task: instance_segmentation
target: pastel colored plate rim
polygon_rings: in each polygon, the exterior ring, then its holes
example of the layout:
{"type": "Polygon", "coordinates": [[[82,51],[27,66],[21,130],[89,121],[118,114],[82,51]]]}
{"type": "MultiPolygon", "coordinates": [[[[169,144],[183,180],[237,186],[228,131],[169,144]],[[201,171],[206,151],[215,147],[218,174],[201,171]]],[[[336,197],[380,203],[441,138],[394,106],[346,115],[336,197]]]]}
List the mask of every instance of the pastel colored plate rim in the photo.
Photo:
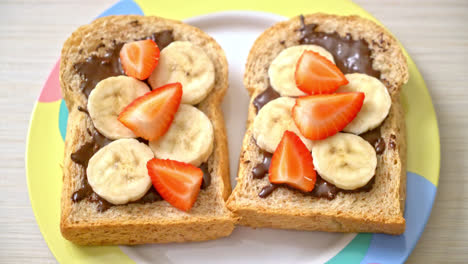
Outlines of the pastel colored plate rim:
{"type": "MultiPolygon", "coordinates": [[[[407,207],[405,215],[407,219],[407,230],[403,236],[390,236],[378,234],[359,234],[338,254],[326,263],[403,263],[412,251],[424,229],[430,214],[435,196],[439,177],[440,161],[440,147],[439,134],[436,117],[430,96],[423,79],[412,59],[404,52],[407,58],[411,76],[409,82],[403,87],[402,100],[406,115],[408,150],[408,188],[407,207]]],[[[31,116],[26,148],[26,173],[29,193],[32,207],[41,231],[50,249],[60,263],[106,263],[112,261],[116,263],[135,263],[116,246],[96,247],[79,247],[61,238],[58,224],[60,215],[59,205],[61,185],[61,168],[57,161],[63,161],[63,136],[65,132],[60,123],[66,122],[68,113],[63,102],[58,81],[58,62],[53,69],[42,90],[31,116]],[[41,181],[42,175],[49,175],[53,181],[41,181]]],[[[159,5],[155,2],[147,0],[122,0],[104,12],[100,16],[115,14],[131,14],[162,15],[169,18],[182,20],[191,17],[228,10],[237,10],[260,11],[291,17],[301,13],[321,12],[342,15],[358,15],[379,22],[356,4],[346,0],[318,1],[291,0],[287,2],[273,4],[269,1],[263,0],[259,1],[239,0],[234,3],[212,0],[187,2],[180,0],[175,0],[159,5]]]]}

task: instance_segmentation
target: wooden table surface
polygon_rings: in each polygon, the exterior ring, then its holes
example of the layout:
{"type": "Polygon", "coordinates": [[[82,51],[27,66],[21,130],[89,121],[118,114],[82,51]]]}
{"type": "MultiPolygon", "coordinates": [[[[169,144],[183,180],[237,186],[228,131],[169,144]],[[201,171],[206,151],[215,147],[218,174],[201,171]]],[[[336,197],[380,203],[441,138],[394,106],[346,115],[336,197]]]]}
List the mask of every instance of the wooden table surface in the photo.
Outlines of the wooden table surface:
{"type": "MultiPolygon", "coordinates": [[[[468,263],[468,87],[466,83],[468,72],[468,0],[390,1],[355,0],[356,2],[373,14],[391,30],[403,44],[418,66],[425,79],[435,107],[439,124],[442,156],[439,187],[433,210],[425,231],[407,263],[468,263]]],[[[62,44],[72,31],[111,5],[115,0],[96,1],[88,0],[73,1],[45,0],[40,1],[30,0],[0,0],[0,140],[1,144],[0,161],[1,174],[0,181],[0,263],[57,263],[39,232],[30,204],[27,190],[24,163],[25,144],[31,111],[47,76],[59,56],[62,44]]]]}

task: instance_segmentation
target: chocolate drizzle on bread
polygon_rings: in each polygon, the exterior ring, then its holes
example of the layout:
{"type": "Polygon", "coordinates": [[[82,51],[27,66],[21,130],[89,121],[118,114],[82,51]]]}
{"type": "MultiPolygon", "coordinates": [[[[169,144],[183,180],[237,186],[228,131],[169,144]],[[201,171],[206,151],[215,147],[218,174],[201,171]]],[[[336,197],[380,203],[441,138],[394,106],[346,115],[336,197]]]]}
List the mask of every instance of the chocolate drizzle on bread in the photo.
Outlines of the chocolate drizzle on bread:
{"type": "Polygon", "coordinates": [[[275,184],[269,183],[269,184],[262,188],[258,196],[261,198],[265,198],[271,195],[273,191],[277,189],[280,186],[275,184]]]}
{"type": "MultiPolygon", "coordinates": [[[[85,61],[77,63],[73,66],[75,70],[82,78],[80,89],[87,98],[93,89],[94,89],[98,82],[109,77],[116,76],[124,74],[120,61],[120,51],[124,43],[116,43],[114,40],[114,46],[105,53],[102,57],[95,55],[88,57],[85,61]]],[[[160,50],[161,50],[174,41],[173,35],[171,30],[167,30],[155,33],[147,37],[140,39],[150,39],[157,43],[160,50]]],[[[97,49],[103,46],[98,45],[97,49]]]]}
{"type": "Polygon", "coordinates": [[[211,174],[208,169],[208,164],[206,163],[202,163],[200,166],[201,171],[202,169],[203,174],[203,178],[202,182],[201,189],[205,189],[209,187],[211,183],[211,174]]]}
{"type": "Polygon", "coordinates": [[[74,66],[74,68],[78,74],[82,77],[82,81],[80,87],[81,90],[87,98],[91,92],[97,84],[100,81],[106,78],[114,76],[123,75],[124,72],[120,63],[119,53],[124,43],[122,43],[115,46],[107,51],[104,56],[100,57],[93,55],[87,58],[84,62],[76,63],[74,66]]]}
{"type": "Polygon", "coordinates": [[[341,37],[337,32],[329,33],[317,31],[316,32],[317,24],[305,24],[304,18],[301,14],[300,18],[301,22],[299,44],[311,44],[318,45],[324,48],[332,54],[337,66],[344,74],[357,72],[366,74],[374,77],[380,80],[380,72],[373,69],[372,62],[371,51],[367,42],[363,39],[353,40],[350,34],[346,34],[346,37],[341,37]]]}
{"type": "Polygon", "coordinates": [[[283,184],[274,184],[270,183],[260,190],[259,195],[260,198],[266,198],[272,194],[274,190],[275,190],[279,187],[285,187],[292,190],[297,191],[305,195],[314,197],[319,198],[324,198],[328,200],[333,200],[339,192],[348,193],[369,192],[372,188],[375,182],[375,178],[373,178],[364,186],[354,190],[345,190],[341,189],[330,183],[326,181],[317,174],[317,176],[314,188],[311,192],[302,192],[283,184]]]}
{"type": "Polygon", "coordinates": [[[261,108],[269,102],[275,99],[280,97],[280,94],[273,89],[270,83],[268,87],[268,88],[257,96],[254,100],[253,103],[256,109],[256,112],[260,111],[261,108]]]}
{"type": "Polygon", "coordinates": [[[159,49],[162,50],[174,41],[174,38],[172,30],[166,30],[155,33],[154,33],[150,36],[146,38],[141,38],[144,39],[150,39],[154,41],[158,46],[159,49]]]}
{"type": "Polygon", "coordinates": [[[385,141],[383,137],[381,135],[381,128],[380,126],[376,128],[365,133],[360,135],[361,137],[367,141],[374,147],[377,154],[377,155],[381,155],[385,150],[385,141]]]}
{"type": "Polygon", "coordinates": [[[268,152],[264,152],[262,162],[258,164],[254,167],[252,171],[253,177],[255,179],[260,179],[264,178],[267,173],[268,173],[271,162],[272,156],[272,154],[268,152]]]}

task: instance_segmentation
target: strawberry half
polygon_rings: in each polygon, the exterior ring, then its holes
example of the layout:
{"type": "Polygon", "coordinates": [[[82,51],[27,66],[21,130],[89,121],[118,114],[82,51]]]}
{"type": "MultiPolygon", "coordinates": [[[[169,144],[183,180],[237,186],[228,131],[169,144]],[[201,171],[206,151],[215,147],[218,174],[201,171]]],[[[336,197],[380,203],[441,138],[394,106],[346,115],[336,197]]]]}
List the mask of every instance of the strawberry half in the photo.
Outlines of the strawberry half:
{"type": "Polygon", "coordinates": [[[118,119],[121,123],[131,130],[139,137],[141,137],[150,141],[156,140],[166,133],[170,126],[179,107],[182,96],[182,85],[179,83],[174,83],[165,85],[137,98],[132,102],[119,114],[118,119]]]}
{"type": "Polygon", "coordinates": [[[293,118],[302,135],[311,140],[317,140],[324,139],[335,134],[345,128],[356,116],[362,107],[365,95],[361,92],[352,92],[348,93],[342,93],[322,95],[315,95],[302,97],[297,99],[292,111],[293,118]]]}
{"type": "Polygon", "coordinates": [[[304,92],[308,94],[330,94],[336,91],[339,86],[348,84],[348,81],[338,67],[329,60],[314,51],[305,50],[299,59],[296,66],[295,77],[297,87],[304,92]]]}
{"type": "Polygon", "coordinates": [[[285,131],[281,141],[275,151],[272,158],[269,170],[269,179],[271,183],[280,184],[286,184],[294,188],[307,192],[312,191],[315,185],[316,175],[314,168],[312,156],[310,152],[299,137],[294,133],[290,131],[285,131]]]}
{"type": "Polygon", "coordinates": [[[148,39],[146,40],[135,41],[124,44],[120,51],[120,59],[122,66],[124,70],[127,75],[141,80],[147,79],[151,74],[157,65],[159,60],[160,51],[157,45],[153,40],[148,39]]]}
{"type": "Polygon", "coordinates": [[[185,163],[172,160],[165,160],[153,158],[147,162],[147,167],[149,175],[155,188],[164,200],[168,202],[173,206],[181,210],[186,211],[190,210],[196,200],[201,187],[203,177],[203,173],[201,169],[190,164],[185,163]]]}

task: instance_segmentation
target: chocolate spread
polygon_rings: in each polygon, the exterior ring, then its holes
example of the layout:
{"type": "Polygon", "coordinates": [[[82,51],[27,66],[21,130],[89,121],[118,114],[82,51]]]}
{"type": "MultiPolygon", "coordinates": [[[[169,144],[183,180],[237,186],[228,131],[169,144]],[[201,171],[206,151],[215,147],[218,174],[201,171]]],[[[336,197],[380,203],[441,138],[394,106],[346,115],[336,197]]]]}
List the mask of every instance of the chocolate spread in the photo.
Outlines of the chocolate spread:
{"type": "Polygon", "coordinates": [[[159,194],[156,189],[152,186],[151,187],[148,191],[143,197],[136,201],[130,203],[138,203],[140,204],[151,203],[153,202],[162,200],[161,196],[159,194]]]}
{"type": "Polygon", "coordinates": [[[380,126],[376,128],[365,133],[360,135],[361,137],[367,141],[375,148],[376,154],[380,155],[381,154],[385,151],[385,142],[381,134],[380,130],[380,126]]]}
{"type": "Polygon", "coordinates": [[[158,46],[159,49],[161,50],[168,46],[168,45],[174,41],[173,33],[172,30],[166,30],[155,33],[154,33],[150,36],[146,38],[141,38],[144,39],[150,39],[154,41],[158,46]]]}
{"type": "Polygon", "coordinates": [[[211,175],[208,169],[208,164],[206,163],[204,163],[200,165],[200,169],[202,170],[203,174],[203,178],[202,182],[201,189],[204,189],[208,187],[211,183],[211,175]]]}
{"type": "Polygon", "coordinates": [[[255,179],[260,179],[262,178],[268,173],[271,162],[272,154],[268,152],[264,152],[263,154],[263,158],[262,162],[258,164],[254,167],[252,171],[253,177],[255,179]]]}
{"type": "MultiPolygon", "coordinates": [[[[335,198],[336,194],[340,191],[340,189],[324,180],[318,175],[317,176],[315,186],[312,192],[306,194],[317,197],[325,198],[330,200],[335,198]]],[[[271,162],[272,154],[268,152],[263,152],[263,158],[262,162],[258,164],[253,168],[252,173],[254,179],[261,179],[265,177],[268,173],[271,162]]],[[[264,198],[268,197],[276,188],[283,185],[272,184],[270,183],[266,186],[259,192],[259,197],[264,198]]]]}
{"type": "Polygon", "coordinates": [[[324,198],[331,200],[335,198],[340,189],[338,188],[334,185],[324,180],[317,174],[317,176],[314,189],[309,193],[308,194],[315,197],[324,198]]]}
{"type": "Polygon", "coordinates": [[[77,151],[71,154],[71,158],[74,162],[83,166],[86,168],[88,164],[89,159],[101,148],[113,141],[100,134],[96,129],[95,131],[91,133],[89,129],[88,132],[92,137],[91,141],[87,142],[80,147],[77,151]]]}
{"type": "MultiPolygon", "coordinates": [[[[130,202],[129,204],[144,204],[162,200],[161,196],[159,194],[153,186],[152,186],[145,195],[141,198],[135,201],[130,202]]],[[[88,198],[88,201],[95,203],[97,203],[97,211],[102,212],[103,212],[109,209],[115,205],[111,203],[100,197],[100,196],[93,192],[88,198]]]]}
{"type": "Polygon", "coordinates": [[[82,78],[80,88],[87,98],[91,92],[94,88],[98,82],[106,78],[113,76],[123,75],[124,73],[120,63],[120,57],[119,59],[120,50],[124,43],[121,43],[116,45],[111,49],[107,51],[103,57],[98,57],[97,55],[93,55],[89,57],[83,62],[76,63],[73,68],[79,73],[82,78]]]}
{"type": "MultiPolygon", "coordinates": [[[[364,186],[354,190],[347,190],[341,189],[330,183],[326,181],[317,174],[316,180],[314,188],[311,192],[304,192],[300,191],[302,194],[310,196],[320,198],[324,198],[329,200],[333,200],[339,192],[348,193],[369,192],[372,188],[375,180],[375,176],[364,186]]],[[[279,187],[283,186],[292,190],[297,190],[286,185],[282,185],[274,184],[269,183],[269,184],[262,188],[262,189],[258,194],[260,198],[265,198],[269,196],[275,190],[279,187]]]]}
{"type": "Polygon", "coordinates": [[[95,193],[93,193],[89,199],[90,202],[97,203],[97,210],[98,212],[102,212],[106,211],[112,207],[113,206],[115,206],[99,196],[95,193]]]}
{"type": "MultiPolygon", "coordinates": [[[[304,17],[300,16],[301,23],[299,40],[299,44],[312,44],[322,46],[332,54],[337,66],[344,74],[357,72],[366,74],[374,77],[380,79],[380,72],[373,69],[372,65],[373,59],[367,42],[362,39],[354,40],[349,33],[343,37],[336,32],[328,33],[316,31],[318,25],[314,24],[305,24],[304,17]]],[[[325,198],[330,200],[334,199],[339,192],[349,193],[358,192],[367,192],[371,190],[376,177],[374,177],[364,186],[355,190],[350,191],[341,189],[323,179],[317,174],[315,186],[312,192],[305,194],[321,198],[325,198]]],[[[382,154],[385,150],[385,142],[380,132],[380,127],[379,127],[362,135],[361,136],[371,144],[375,149],[378,155],[382,154]]],[[[264,105],[280,96],[272,87],[268,82],[268,88],[254,99],[253,104],[258,112],[264,105]]],[[[253,179],[262,179],[268,172],[272,154],[265,152],[263,161],[255,166],[252,171],[253,179]]],[[[274,185],[270,183],[261,190],[259,194],[260,198],[266,198],[277,188],[284,185],[274,185]]],[[[389,148],[395,148],[395,143],[393,139],[389,143],[389,148]]]]}
{"type": "Polygon", "coordinates": [[[79,106],[78,105],[77,110],[86,114],[89,116],[89,113],[86,107],[79,106]]]}
{"type": "Polygon", "coordinates": [[[269,196],[272,192],[278,188],[278,185],[269,183],[270,184],[262,188],[262,189],[259,193],[259,197],[261,198],[265,198],[269,196]]]}
{"type": "Polygon", "coordinates": [[[261,108],[269,102],[275,99],[280,97],[280,94],[274,90],[270,84],[266,90],[261,93],[254,99],[253,104],[255,106],[257,113],[259,112],[261,108]]]}
{"type": "Polygon", "coordinates": [[[86,174],[85,174],[82,180],[81,187],[76,191],[72,194],[72,201],[74,202],[78,202],[86,198],[92,194],[93,192],[93,191],[87,180],[86,174]]]}
{"type": "Polygon", "coordinates": [[[316,31],[318,25],[314,24],[305,24],[302,14],[300,18],[301,20],[300,37],[299,44],[311,44],[318,45],[323,47],[332,54],[337,66],[344,74],[357,72],[366,74],[374,77],[380,80],[380,72],[373,69],[372,64],[371,50],[370,50],[367,42],[363,39],[353,40],[350,34],[346,34],[346,36],[342,37],[336,32],[328,33],[316,31]]]}
{"type": "MultiPolygon", "coordinates": [[[[72,194],[72,198],[71,198],[73,202],[78,202],[86,198],[90,201],[98,204],[97,209],[99,212],[103,212],[110,208],[110,207],[114,206],[113,204],[108,202],[95,193],[92,189],[87,180],[86,174],[85,173],[82,180],[82,184],[80,188],[72,194]]],[[[137,203],[141,204],[150,203],[162,200],[159,194],[153,186],[152,186],[145,195],[141,198],[137,200],[129,203],[137,203]]]]}
{"type": "MultiPolygon", "coordinates": [[[[74,68],[77,73],[81,76],[82,80],[80,88],[87,98],[91,92],[95,87],[98,82],[109,77],[116,76],[124,74],[120,61],[120,51],[124,43],[114,43],[114,45],[111,49],[107,50],[104,56],[100,57],[96,55],[89,56],[84,62],[75,63],[74,68]]],[[[156,42],[160,50],[161,50],[172,42],[174,41],[173,35],[171,30],[168,30],[154,33],[150,36],[142,39],[151,39],[156,42]]]]}

